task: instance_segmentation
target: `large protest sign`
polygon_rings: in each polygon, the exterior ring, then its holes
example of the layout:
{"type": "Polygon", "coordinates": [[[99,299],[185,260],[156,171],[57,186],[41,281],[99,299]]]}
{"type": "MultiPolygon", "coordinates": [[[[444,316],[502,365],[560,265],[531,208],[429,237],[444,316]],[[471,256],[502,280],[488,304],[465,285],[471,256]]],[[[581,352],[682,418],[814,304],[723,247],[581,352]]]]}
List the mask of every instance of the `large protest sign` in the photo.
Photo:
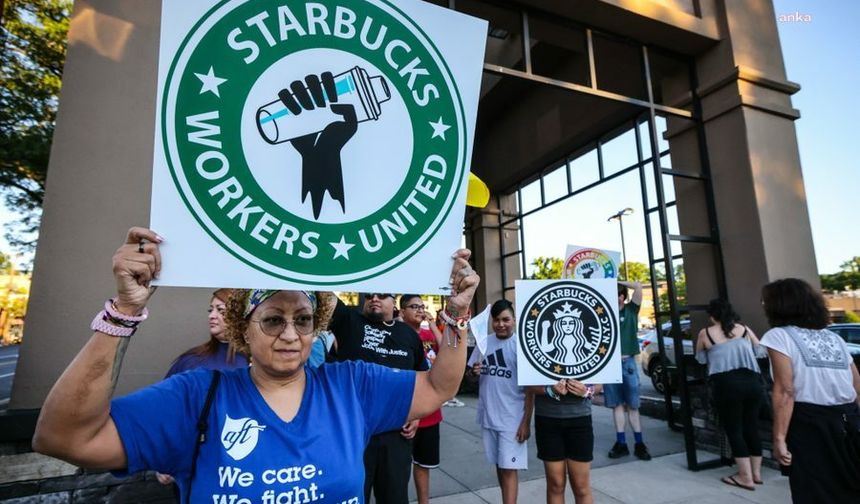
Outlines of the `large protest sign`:
{"type": "Polygon", "coordinates": [[[610,251],[589,247],[574,245],[567,245],[562,271],[563,278],[584,279],[617,278],[622,254],[616,251],[610,251]]]}
{"type": "Polygon", "coordinates": [[[161,250],[165,258],[160,284],[173,285],[403,291],[446,292],[451,253],[460,246],[466,188],[487,28],[486,22],[417,0],[273,1],[226,0],[215,4],[201,0],[163,0],[151,226],[166,238],[161,250]]]}
{"type": "Polygon", "coordinates": [[[519,312],[517,322],[517,360],[519,385],[542,385],[555,384],[558,380],[571,378],[587,383],[621,383],[620,333],[619,328],[616,281],[612,279],[591,280],[524,280],[515,282],[516,304],[519,312]]]}

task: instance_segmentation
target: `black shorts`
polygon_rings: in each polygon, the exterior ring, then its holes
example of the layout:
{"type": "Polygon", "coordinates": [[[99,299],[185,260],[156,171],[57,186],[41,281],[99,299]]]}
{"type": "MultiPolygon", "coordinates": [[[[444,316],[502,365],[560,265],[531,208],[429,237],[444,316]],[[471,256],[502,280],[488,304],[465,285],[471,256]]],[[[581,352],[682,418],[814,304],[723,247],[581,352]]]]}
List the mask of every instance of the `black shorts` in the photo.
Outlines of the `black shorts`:
{"type": "Polygon", "coordinates": [[[418,428],[415,436],[413,440],[412,455],[413,463],[422,467],[429,468],[435,468],[439,466],[440,460],[440,452],[439,448],[440,440],[440,436],[439,423],[428,427],[418,428]]]}
{"type": "Polygon", "coordinates": [[[590,415],[581,417],[565,418],[555,418],[540,416],[535,416],[535,434],[538,459],[549,462],[569,459],[580,462],[589,462],[593,460],[593,454],[594,438],[592,426],[592,417],[590,415]]]}

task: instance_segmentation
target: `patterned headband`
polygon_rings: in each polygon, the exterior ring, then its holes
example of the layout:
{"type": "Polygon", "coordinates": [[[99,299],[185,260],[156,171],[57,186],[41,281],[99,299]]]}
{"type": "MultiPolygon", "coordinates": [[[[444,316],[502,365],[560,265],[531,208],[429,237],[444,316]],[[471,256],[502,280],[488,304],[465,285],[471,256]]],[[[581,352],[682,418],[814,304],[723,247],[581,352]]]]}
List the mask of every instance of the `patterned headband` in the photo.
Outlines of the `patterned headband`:
{"type": "MultiPolygon", "coordinates": [[[[253,311],[261,304],[278,292],[280,291],[278,290],[255,289],[250,291],[243,314],[243,318],[248,318],[253,311]]],[[[299,291],[306,295],[312,306],[312,310],[316,312],[317,306],[317,299],[315,294],[310,291],[299,291]]]]}

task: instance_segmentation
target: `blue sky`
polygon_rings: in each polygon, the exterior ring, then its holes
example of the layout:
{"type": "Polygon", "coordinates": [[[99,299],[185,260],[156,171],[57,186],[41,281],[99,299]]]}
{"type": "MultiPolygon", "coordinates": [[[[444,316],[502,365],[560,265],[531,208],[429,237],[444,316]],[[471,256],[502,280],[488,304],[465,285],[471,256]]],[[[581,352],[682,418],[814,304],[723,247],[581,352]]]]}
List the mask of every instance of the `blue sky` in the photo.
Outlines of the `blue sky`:
{"type": "MultiPolygon", "coordinates": [[[[843,261],[860,254],[860,233],[856,226],[858,213],[854,203],[860,194],[860,165],[856,147],[860,125],[860,67],[858,55],[860,36],[857,24],[860,19],[860,2],[839,0],[774,0],[776,16],[798,13],[811,16],[811,21],[783,21],[778,23],[788,79],[801,84],[802,90],[791,98],[795,107],[801,111],[802,117],[796,123],[800,152],[819,271],[824,273],[836,272],[843,261]]],[[[621,249],[617,221],[606,222],[606,217],[625,207],[632,207],[635,213],[624,221],[627,252],[630,260],[647,262],[641,203],[636,174],[630,174],[527,218],[525,226],[527,262],[537,255],[562,256],[567,242],[617,250],[621,249]],[[568,232],[558,232],[575,217],[586,216],[588,224],[578,231],[572,241],[568,232]],[[631,196],[627,201],[618,194],[631,196]]],[[[577,170],[585,184],[593,160],[583,158],[584,169],[577,170]]],[[[0,224],[14,219],[14,215],[3,207],[0,211],[0,224]]],[[[616,152],[626,151],[629,138],[618,138],[619,147],[616,152]]],[[[9,252],[9,245],[0,237],[0,251],[9,252]]],[[[615,165],[629,165],[622,156],[615,165]]],[[[18,262],[26,262],[29,258],[21,257],[18,262]]]]}

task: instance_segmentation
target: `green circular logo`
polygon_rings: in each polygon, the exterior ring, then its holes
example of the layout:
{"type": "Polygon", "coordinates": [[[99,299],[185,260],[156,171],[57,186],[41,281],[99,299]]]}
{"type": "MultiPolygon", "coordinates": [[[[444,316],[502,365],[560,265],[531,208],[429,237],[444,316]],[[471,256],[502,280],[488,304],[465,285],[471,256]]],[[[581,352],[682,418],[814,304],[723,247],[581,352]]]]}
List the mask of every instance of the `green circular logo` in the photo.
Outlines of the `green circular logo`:
{"type": "Polygon", "coordinates": [[[161,129],[169,170],[182,199],[197,221],[219,245],[250,266],[289,281],[323,285],[360,281],[397,267],[424,247],[443,223],[460,192],[466,165],[466,127],[462,103],[449,68],[425,33],[399,9],[385,0],[285,3],[226,0],[213,7],[190,31],[179,48],[169,70],[161,102],[161,129]]]}

